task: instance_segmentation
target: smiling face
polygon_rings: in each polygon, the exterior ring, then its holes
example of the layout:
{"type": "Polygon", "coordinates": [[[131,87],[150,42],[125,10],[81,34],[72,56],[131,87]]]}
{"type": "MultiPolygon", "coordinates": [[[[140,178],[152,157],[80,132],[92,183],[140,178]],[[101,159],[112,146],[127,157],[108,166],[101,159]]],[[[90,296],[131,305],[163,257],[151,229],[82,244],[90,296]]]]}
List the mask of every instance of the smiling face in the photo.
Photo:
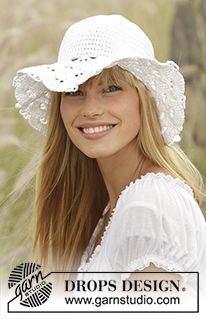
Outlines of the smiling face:
{"type": "Polygon", "coordinates": [[[128,147],[135,145],[136,139],[140,126],[139,99],[137,89],[123,80],[118,80],[118,84],[110,79],[106,84],[102,82],[99,76],[89,80],[86,84],[79,85],[79,90],[75,92],[62,93],[61,99],[60,110],[63,121],[68,134],[71,140],[76,147],[87,156],[91,158],[99,158],[108,157],[118,153],[127,151],[128,147]]]}

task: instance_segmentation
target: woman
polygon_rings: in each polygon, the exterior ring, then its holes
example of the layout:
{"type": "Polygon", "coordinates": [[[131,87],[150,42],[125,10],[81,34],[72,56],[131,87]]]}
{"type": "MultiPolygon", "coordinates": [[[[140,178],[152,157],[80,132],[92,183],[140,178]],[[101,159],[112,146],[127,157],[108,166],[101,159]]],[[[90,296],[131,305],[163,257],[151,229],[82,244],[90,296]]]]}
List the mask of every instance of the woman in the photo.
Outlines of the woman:
{"type": "Polygon", "coordinates": [[[100,271],[128,271],[132,273],[137,270],[160,271],[203,271],[205,264],[205,250],[206,234],[205,221],[198,205],[201,201],[203,183],[199,173],[177,144],[183,127],[185,102],[183,78],[174,62],[160,63],[155,59],[152,44],[148,38],[138,26],[119,15],[90,17],[74,24],[67,31],[61,44],[57,63],[27,68],[20,70],[14,80],[15,94],[20,112],[34,128],[47,136],[37,179],[36,192],[36,213],[37,221],[34,248],[40,248],[41,262],[47,263],[50,248],[55,267],[59,270],[100,271]]]}

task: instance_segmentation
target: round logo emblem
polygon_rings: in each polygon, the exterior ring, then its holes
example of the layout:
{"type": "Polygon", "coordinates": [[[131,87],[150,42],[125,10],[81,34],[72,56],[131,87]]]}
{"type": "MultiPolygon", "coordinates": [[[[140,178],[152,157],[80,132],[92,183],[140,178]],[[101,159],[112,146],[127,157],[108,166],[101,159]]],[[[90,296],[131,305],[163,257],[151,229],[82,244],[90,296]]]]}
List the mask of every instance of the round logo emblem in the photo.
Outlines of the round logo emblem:
{"type": "Polygon", "coordinates": [[[20,298],[20,304],[27,307],[36,307],[41,305],[48,300],[52,290],[52,283],[46,281],[42,274],[40,265],[33,263],[22,263],[15,267],[11,272],[9,277],[8,284],[9,289],[15,287],[15,295],[20,298]]]}

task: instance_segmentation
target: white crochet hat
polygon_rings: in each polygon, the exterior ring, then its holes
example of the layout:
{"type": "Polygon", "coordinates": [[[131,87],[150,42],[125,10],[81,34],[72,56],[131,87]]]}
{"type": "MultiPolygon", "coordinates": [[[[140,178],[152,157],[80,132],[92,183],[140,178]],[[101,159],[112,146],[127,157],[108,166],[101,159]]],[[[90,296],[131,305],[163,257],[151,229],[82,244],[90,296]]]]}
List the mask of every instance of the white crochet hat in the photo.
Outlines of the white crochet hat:
{"type": "Polygon", "coordinates": [[[185,99],[184,90],[184,80],[182,76],[178,71],[179,67],[172,61],[161,63],[155,59],[153,47],[151,41],[139,27],[122,16],[118,15],[100,15],[87,18],[76,23],[69,27],[64,36],[60,48],[57,62],[49,65],[41,65],[22,69],[18,71],[13,82],[17,102],[16,106],[23,117],[28,120],[29,124],[36,129],[45,134],[47,129],[49,100],[51,91],[61,92],[76,91],[79,85],[83,83],[91,77],[98,74],[104,69],[117,65],[129,71],[145,84],[155,98],[157,105],[162,133],[165,143],[170,145],[181,140],[179,135],[183,128],[184,118],[185,99]]]}

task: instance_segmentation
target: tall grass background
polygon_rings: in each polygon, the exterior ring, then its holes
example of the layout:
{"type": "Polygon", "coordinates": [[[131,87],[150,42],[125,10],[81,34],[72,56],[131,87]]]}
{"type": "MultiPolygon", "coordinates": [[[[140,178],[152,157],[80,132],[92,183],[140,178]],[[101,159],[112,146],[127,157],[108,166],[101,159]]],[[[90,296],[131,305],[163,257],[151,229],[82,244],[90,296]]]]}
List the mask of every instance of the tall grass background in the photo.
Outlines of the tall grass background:
{"type": "MultiPolygon", "coordinates": [[[[33,231],[33,219],[32,204],[34,196],[34,179],[27,189],[15,203],[7,199],[9,193],[22,182],[22,171],[41,147],[42,137],[28,125],[15,108],[15,100],[12,85],[12,80],[17,70],[23,67],[47,63],[52,63],[56,61],[58,49],[63,35],[69,25],[78,20],[91,15],[119,13],[125,16],[140,25],[152,40],[157,57],[161,62],[170,59],[171,41],[171,28],[177,1],[169,0],[86,0],[0,0],[0,72],[1,76],[0,84],[0,194],[0,265],[2,273],[8,276],[9,271],[16,265],[21,262],[27,261],[31,258],[30,254],[33,231]]],[[[184,150],[200,170],[202,174],[206,176],[206,150],[204,137],[205,133],[205,115],[197,111],[204,111],[205,103],[205,97],[197,90],[192,87],[187,86],[188,104],[187,115],[184,134],[181,144],[184,150]],[[191,127],[197,126],[203,138],[203,144],[198,146],[191,134],[191,127]]],[[[33,169],[29,168],[28,174],[32,173],[33,169]]]]}

